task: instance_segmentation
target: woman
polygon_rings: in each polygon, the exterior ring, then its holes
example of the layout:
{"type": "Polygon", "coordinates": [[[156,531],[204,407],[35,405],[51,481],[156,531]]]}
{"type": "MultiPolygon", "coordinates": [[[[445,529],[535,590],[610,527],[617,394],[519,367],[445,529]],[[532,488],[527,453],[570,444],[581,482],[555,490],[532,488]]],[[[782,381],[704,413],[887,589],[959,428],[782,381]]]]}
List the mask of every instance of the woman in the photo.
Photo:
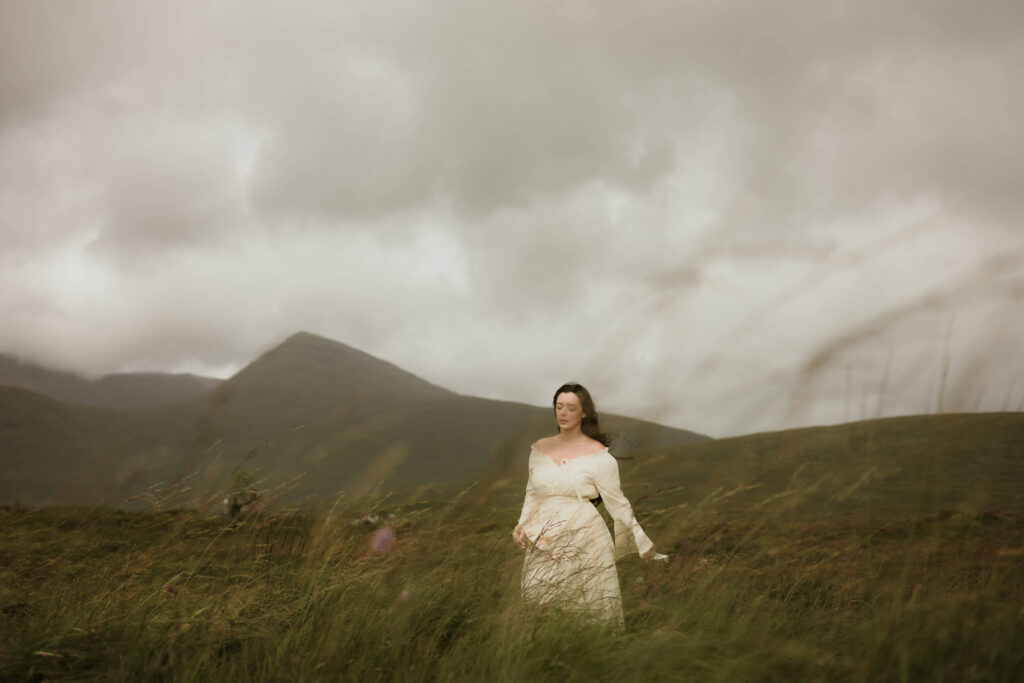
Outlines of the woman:
{"type": "Polygon", "coordinates": [[[524,598],[534,603],[556,603],[572,611],[585,613],[622,627],[622,608],[615,560],[635,550],[644,558],[665,559],[664,555],[655,554],[653,544],[636,520],[629,502],[621,492],[617,463],[608,450],[610,439],[601,432],[597,412],[589,392],[580,384],[568,383],[556,390],[553,403],[560,434],[538,440],[533,444],[529,458],[529,474],[522,513],[513,533],[514,540],[526,553],[521,584],[524,598]],[[614,521],[615,542],[596,507],[603,500],[614,521]]]}

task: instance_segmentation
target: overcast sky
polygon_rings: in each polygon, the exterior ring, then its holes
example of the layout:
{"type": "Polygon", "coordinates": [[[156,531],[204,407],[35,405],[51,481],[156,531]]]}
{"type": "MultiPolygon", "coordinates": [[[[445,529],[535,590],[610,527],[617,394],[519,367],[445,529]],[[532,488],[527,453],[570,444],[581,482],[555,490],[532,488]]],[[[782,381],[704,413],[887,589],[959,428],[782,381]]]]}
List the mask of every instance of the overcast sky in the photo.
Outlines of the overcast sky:
{"type": "Polygon", "coordinates": [[[343,2],[52,2],[3,0],[0,4],[0,349],[38,363],[91,375],[124,370],[188,371],[225,377],[292,333],[305,329],[349,344],[461,393],[546,405],[558,384],[571,379],[587,384],[603,409],[721,436],[879,416],[942,411],[1024,409],[1024,4],[1017,0],[618,2],[350,0],[343,2]]]}

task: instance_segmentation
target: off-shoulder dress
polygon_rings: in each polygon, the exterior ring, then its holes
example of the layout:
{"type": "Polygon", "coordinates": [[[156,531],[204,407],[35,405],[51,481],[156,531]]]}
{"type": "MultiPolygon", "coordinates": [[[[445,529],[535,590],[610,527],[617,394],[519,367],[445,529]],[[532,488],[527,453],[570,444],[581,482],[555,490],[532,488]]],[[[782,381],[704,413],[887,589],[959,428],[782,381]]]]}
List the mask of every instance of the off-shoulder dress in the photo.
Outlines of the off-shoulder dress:
{"type": "Polygon", "coordinates": [[[631,552],[645,553],[654,546],[635,518],[632,507],[621,490],[617,461],[607,449],[571,459],[557,461],[534,447],[529,455],[529,473],[524,503],[519,521],[528,539],[521,584],[523,598],[532,603],[554,603],[570,610],[622,625],[621,597],[615,561],[631,552]],[[600,496],[614,522],[614,540],[599,511],[590,501],[600,496]]]}

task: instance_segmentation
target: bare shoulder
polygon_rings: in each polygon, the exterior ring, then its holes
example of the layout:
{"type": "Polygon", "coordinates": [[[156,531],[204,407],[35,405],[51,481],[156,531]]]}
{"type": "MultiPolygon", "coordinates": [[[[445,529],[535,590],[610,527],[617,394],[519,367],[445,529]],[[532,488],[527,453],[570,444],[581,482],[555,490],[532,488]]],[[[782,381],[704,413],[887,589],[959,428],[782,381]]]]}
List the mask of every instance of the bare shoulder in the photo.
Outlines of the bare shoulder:
{"type": "Polygon", "coordinates": [[[533,443],[532,447],[537,449],[543,451],[549,446],[551,446],[554,437],[542,437],[533,443]]]}
{"type": "Polygon", "coordinates": [[[588,437],[587,441],[590,453],[599,453],[607,449],[607,446],[601,442],[595,439],[588,437]]]}

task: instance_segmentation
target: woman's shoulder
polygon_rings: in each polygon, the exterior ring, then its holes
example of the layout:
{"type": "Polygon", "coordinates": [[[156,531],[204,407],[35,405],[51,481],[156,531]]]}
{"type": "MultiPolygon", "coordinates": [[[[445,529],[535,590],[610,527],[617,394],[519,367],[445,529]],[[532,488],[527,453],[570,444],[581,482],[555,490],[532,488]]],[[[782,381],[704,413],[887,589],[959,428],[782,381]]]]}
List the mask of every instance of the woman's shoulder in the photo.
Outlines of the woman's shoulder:
{"type": "Polygon", "coordinates": [[[546,445],[550,444],[552,437],[543,437],[536,440],[531,446],[531,448],[542,450],[546,445]]]}
{"type": "Polygon", "coordinates": [[[599,454],[608,451],[608,446],[604,443],[598,440],[588,436],[586,442],[588,445],[589,454],[599,454]]]}

